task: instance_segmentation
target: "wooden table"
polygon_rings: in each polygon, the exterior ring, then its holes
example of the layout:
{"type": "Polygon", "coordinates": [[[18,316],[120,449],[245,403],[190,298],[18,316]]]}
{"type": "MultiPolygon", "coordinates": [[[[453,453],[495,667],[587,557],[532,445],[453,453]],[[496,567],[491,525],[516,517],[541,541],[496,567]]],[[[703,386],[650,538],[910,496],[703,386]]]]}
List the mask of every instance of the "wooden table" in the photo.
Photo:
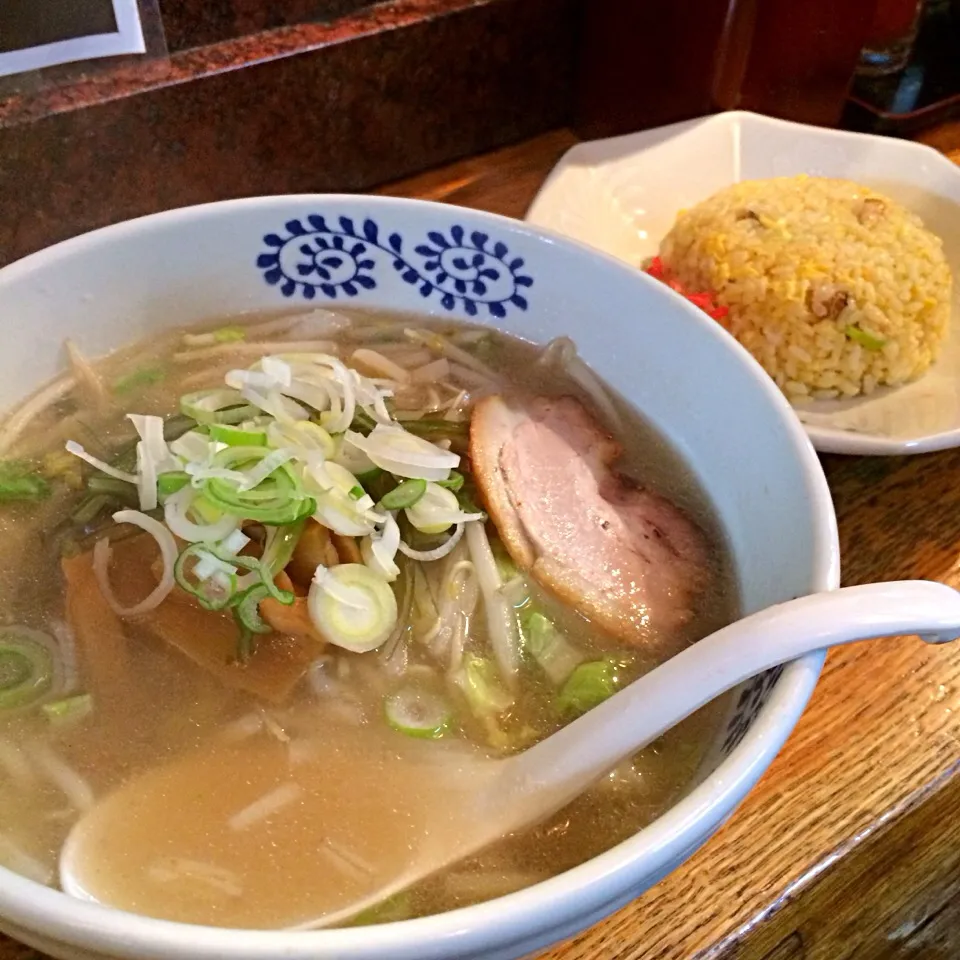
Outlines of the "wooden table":
{"type": "MultiPolygon", "coordinates": [[[[960,957],[960,643],[935,649],[915,641],[889,640],[846,647],[831,654],[810,705],[786,747],[735,816],[705,848],[654,889],[612,917],[548,954],[548,960],[955,960],[960,957]]],[[[945,453],[903,458],[822,458],[838,511],[845,584],[913,577],[934,578],[960,587],[960,449],[945,453]]],[[[424,197],[521,217],[548,171],[576,138],[564,130],[386,187],[383,194],[424,197]]],[[[959,122],[931,131],[923,138],[960,162],[959,122]]],[[[0,960],[23,960],[33,952],[0,937],[0,960]]]]}

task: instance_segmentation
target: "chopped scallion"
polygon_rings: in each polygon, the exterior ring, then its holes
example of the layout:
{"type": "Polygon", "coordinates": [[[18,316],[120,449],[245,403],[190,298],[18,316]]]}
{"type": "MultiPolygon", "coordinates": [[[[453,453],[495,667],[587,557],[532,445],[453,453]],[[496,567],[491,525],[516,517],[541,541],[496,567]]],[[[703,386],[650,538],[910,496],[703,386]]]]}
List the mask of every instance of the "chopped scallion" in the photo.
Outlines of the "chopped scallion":
{"type": "Polygon", "coordinates": [[[7,628],[0,632],[0,709],[7,710],[25,707],[44,697],[53,688],[55,673],[54,654],[44,635],[24,628],[7,628]]]}
{"type": "Polygon", "coordinates": [[[213,440],[232,446],[265,446],[267,442],[267,435],[264,430],[248,429],[228,424],[213,423],[209,424],[209,434],[213,440]]]}
{"type": "MultiPolygon", "coordinates": [[[[238,484],[229,479],[213,477],[204,481],[203,492],[212,504],[225,512],[248,519],[277,526],[296,522],[315,513],[316,501],[304,494],[300,480],[287,465],[281,464],[251,490],[241,490],[238,484]]],[[[245,468],[253,468],[262,460],[274,453],[269,447],[228,447],[217,454],[213,462],[216,468],[241,471],[245,468]]]]}
{"type": "Polygon", "coordinates": [[[200,423],[240,423],[258,414],[258,409],[246,403],[239,391],[223,388],[195,392],[181,396],[180,405],[182,413],[200,423]]]}
{"type": "Polygon", "coordinates": [[[219,576],[210,576],[200,580],[201,574],[196,568],[200,566],[206,558],[213,556],[209,546],[198,542],[187,547],[180,553],[174,566],[174,578],[178,586],[198,601],[203,608],[210,610],[220,610],[230,605],[236,593],[237,583],[236,568],[232,567],[232,573],[224,569],[218,571],[219,576]]]}
{"type": "Polygon", "coordinates": [[[185,471],[170,471],[160,474],[157,479],[158,493],[161,500],[177,492],[185,487],[190,481],[190,477],[185,471]]]}
{"type": "Polygon", "coordinates": [[[381,509],[390,510],[397,510],[410,507],[417,503],[425,494],[427,489],[427,481],[420,479],[409,479],[401,482],[392,490],[382,497],[378,505],[381,509]]]}
{"type": "Polygon", "coordinates": [[[237,597],[233,609],[233,613],[241,634],[238,643],[238,657],[242,663],[248,660],[254,651],[255,641],[255,636],[268,634],[272,632],[272,628],[261,618],[259,611],[259,603],[268,596],[268,590],[261,582],[249,588],[237,597]]]}
{"type": "Polygon", "coordinates": [[[322,566],[318,567],[311,585],[308,600],[310,617],[316,627],[329,642],[355,653],[363,653],[377,648],[386,640],[396,625],[398,614],[396,598],[388,583],[364,564],[348,563],[327,568],[322,566]]]}
{"type": "Polygon", "coordinates": [[[445,480],[435,481],[437,485],[448,489],[454,492],[458,491],[464,486],[464,476],[457,471],[451,470],[449,477],[445,480]]]}
{"type": "Polygon", "coordinates": [[[408,736],[424,739],[439,739],[448,730],[451,720],[451,712],[445,700],[438,694],[413,687],[406,687],[386,697],[384,702],[386,718],[392,728],[408,736]]]}

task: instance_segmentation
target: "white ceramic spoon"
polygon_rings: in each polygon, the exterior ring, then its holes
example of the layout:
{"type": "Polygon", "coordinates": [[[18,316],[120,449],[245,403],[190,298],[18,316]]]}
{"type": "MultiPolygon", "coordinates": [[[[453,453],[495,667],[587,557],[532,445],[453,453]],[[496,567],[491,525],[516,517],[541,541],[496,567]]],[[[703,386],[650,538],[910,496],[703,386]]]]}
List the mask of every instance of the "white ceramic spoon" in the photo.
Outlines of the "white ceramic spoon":
{"type": "MultiPolygon", "coordinates": [[[[410,754],[384,750],[360,731],[339,753],[331,743],[292,773],[304,795],[297,806],[297,829],[285,834],[278,812],[268,848],[277,860],[303,861],[303,849],[322,850],[325,858],[310,860],[297,876],[298,901],[290,903],[288,927],[308,929],[339,923],[416,882],[559,810],[612,768],[713,699],[754,675],[815,650],[882,636],[913,633],[934,644],[960,637],[960,593],[944,585],[923,580],[852,587],[800,598],[746,617],[696,643],[553,735],[520,754],[501,760],[465,753],[453,764],[423,761],[440,744],[418,744],[410,754]],[[340,770],[349,771],[347,787],[340,770]]],[[[228,763],[203,752],[137,778],[95,806],[73,829],[61,857],[61,882],[67,893],[184,920],[196,919],[187,906],[150,906],[147,890],[130,883],[137,869],[147,869],[133,853],[132,829],[150,837],[165,835],[160,850],[175,853],[179,834],[195,823],[225,815],[225,798],[243,778],[275,784],[290,776],[287,757],[276,746],[253,749],[248,743],[228,763]],[[104,882],[112,873],[124,877],[121,883],[104,882]]],[[[237,853],[251,830],[221,836],[225,854],[237,853]]],[[[260,925],[255,912],[219,915],[227,925],[260,925]]],[[[247,903],[268,899],[275,881],[265,881],[259,895],[241,898],[247,903]]]]}

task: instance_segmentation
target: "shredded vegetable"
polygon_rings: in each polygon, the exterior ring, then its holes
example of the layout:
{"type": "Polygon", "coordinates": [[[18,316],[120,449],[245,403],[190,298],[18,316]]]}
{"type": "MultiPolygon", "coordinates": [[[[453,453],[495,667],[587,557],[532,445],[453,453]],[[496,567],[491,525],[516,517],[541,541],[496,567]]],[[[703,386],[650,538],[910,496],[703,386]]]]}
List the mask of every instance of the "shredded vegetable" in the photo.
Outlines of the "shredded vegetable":
{"type": "Polygon", "coordinates": [[[568,713],[581,714],[586,712],[613,695],[617,691],[620,681],[617,663],[607,659],[580,664],[574,669],[562,687],[559,698],[560,709],[568,713]]]}
{"type": "Polygon", "coordinates": [[[454,679],[466,698],[473,713],[480,718],[498,715],[509,709],[513,703],[513,698],[499,683],[496,664],[488,659],[475,656],[470,656],[465,658],[461,668],[454,679]]]}
{"type": "Polygon", "coordinates": [[[586,658],[566,638],[551,620],[539,612],[534,612],[525,620],[527,648],[534,659],[555,686],[560,686],[586,658]]]}

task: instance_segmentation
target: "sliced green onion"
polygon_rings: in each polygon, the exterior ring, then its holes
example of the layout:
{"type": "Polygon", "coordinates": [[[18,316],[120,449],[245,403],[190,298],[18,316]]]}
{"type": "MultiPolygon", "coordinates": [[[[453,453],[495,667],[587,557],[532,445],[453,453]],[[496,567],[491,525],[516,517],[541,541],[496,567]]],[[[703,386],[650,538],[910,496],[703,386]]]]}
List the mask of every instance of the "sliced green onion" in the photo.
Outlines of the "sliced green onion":
{"type": "Polygon", "coordinates": [[[359,500],[366,495],[365,491],[361,485],[357,484],[348,491],[350,497],[355,500],[359,500]]]}
{"type": "Polygon", "coordinates": [[[265,430],[248,429],[223,423],[210,423],[209,428],[209,435],[215,441],[232,446],[265,446],[267,442],[267,434],[265,430]]]}
{"type": "Polygon", "coordinates": [[[470,514],[462,512],[457,496],[453,491],[432,482],[427,484],[424,494],[411,506],[406,508],[406,516],[412,526],[422,533],[434,535],[442,533],[454,525],[485,519],[485,515],[479,512],[470,514]]]}
{"type": "Polygon", "coordinates": [[[561,686],[585,659],[584,655],[571,644],[551,620],[539,612],[535,612],[526,617],[525,628],[527,647],[534,659],[555,686],[561,686]]]}
{"type": "Polygon", "coordinates": [[[59,726],[80,721],[90,715],[93,711],[93,699],[91,694],[84,694],[50,702],[42,705],[41,710],[51,723],[59,726]]]}
{"type": "Polygon", "coordinates": [[[498,671],[495,663],[490,659],[474,656],[467,656],[455,677],[455,681],[464,694],[473,713],[481,718],[500,714],[509,709],[513,702],[513,697],[500,685],[498,671]]]}
{"type": "Polygon", "coordinates": [[[427,481],[420,479],[409,479],[401,482],[381,499],[378,506],[386,510],[398,510],[413,506],[424,496],[427,490],[427,481]]]}
{"type": "Polygon", "coordinates": [[[435,481],[438,486],[448,489],[454,492],[458,491],[464,486],[464,476],[456,470],[450,472],[449,477],[445,480],[435,481]]]}
{"type": "Polygon", "coordinates": [[[452,717],[450,709],[443,697],[438,694],[413,687],[406,687],[386,697],[384,702],[385,714],[389,725],[399,732],[411,737],[425,739],[439,739],[448,730],[452,717]]]}
{"type": "Polygon", "coordinates": [[[238,657],[243,663],[252,655],[255,645],[255,635],[263,635],[271,633],[272,629],[261,617],[259,611],[259,603],[268,596],[267,588],[259,582],[237,596],[233,608],[233,613],[240,632],[238,643],[238,657]]]}
{"type": "Polygon", "coordinates": [[[271,582],[288,564],[303,532],[306,522],[305,518],[291,524],[268,528],[266,541],[261,558],[261,563],[269,572],[271,582]]]}
{"type": "MultiPolygon", "coordinates": [[[[313,514],[316,509],[316,501],[304,494],[300,481],[286,464],[281,464],[267,477],[250,490],[241,490],[237,483],[227,479],[212,477],[204,481],[202,490],[211,503],[223,511],[248,519],[278,526],[295,522],[313,514]]],[[[251,467],[275,452],[266,447],[228,447],[217,454],[213,460],[214,467],[226,470],[237,470],[247,466],[251,467]]]]}
{"type": "Polygon", "coordinates": [[[221,569],[217,571],[220,575],[194,581],[188,575],[188,562],[192,560],[196,565],[203,562],[206,557],[213,556],[222,561],[206,544],[198,543],[186,547],[179,555],[174,566],[174,579],[181,588],[196,599],[207,610],[221,610],[230,605],[237,591],[237,573],[221,569]]]}
{"type": "Polygon", "coordinates": [[[224,517],[227,512],[222,509],[207,498],[201,494],[193,498],[190,504],[190,510],[205,524],[213,524],[218,522],[224,517]]]}
{"type": "Polygon", "coordinates": [[[331,643],[356,653],[363,653],[377,648],[388,638],[397,622],[398,610],[395,596],[389,585],[379,576],[363,564],[341,564],[330,568],[318,566],[308,597],[308,607],[311,619],[321,634],[331,643]]]}
{"type": "Polygon", "coordinates": [[[157,482],[158,490],[158,494],[161,499],[176,493],[185,487],[190,481],[190,477],[185,471],[170,471],[158,475],[157,482]]]}
{"type": "Polygon", "coordinates": [[[218,388],[183,395],[180,400],[181,412],[200,423],[238,423],[257,415],[259,411],[253,406],[248,404],[239,391],[226,388],[218,388]]]}
{"type": "Polygon", "coordinates": [[[52,491],[49,482],[24,461],[12,460],[0,462],[0,502],[27,501],[37,501],[47,498],[52,491]]]}
{"type": "Polygon", "coordinates": [[[606,659],[581,664],[574,669],[562,687],[559,698],[559,705],[564,712],[579,714],[586,712],[610,697],[617,691],[620,680],[617,664],[611,660],[606,659]]]}
{"type": "MultiPolygon", "coordinates": [[[[182,582],[179,572],[183,570],[186,561],[192,557],[202,562],[207,556],[224,565],[221,571],[228,577],[232,575],[227,572],[226,567],[241,568],[255,574],[266,594],[284,605],[294,604],[295,596],[292,592],[279,588],[275,582],[275,577],[284,564],[275,568],[277,560],[283,559],[279,549],[270,563],[252,556],[231,554],[218,547],[201,543],[196,543],[184,549],[178,558],[175,574],[178,583],[203,602],[203,598],[197,594],[195,585],[182,582]]],[[[211,609],[220,609],[240,601],[235,595],[235,591],[231,591],[226,600],[211,609]]]]}
{"type": "Polygon", "coordinates": [[[371,482],[382,476],[384,472],[378,467],[375,466],[370,469],[353,474],[366,486],[371,482]]]}
{"type": "Polygon", "coordinates": [[[377,422],[368,414],[362,410],[357,410],[350,425],[350,430],[354,431],[364,436],[368,436],[377,426],[377,422]]]}
{"type": "Polygon", "coordinates": [[[370,459],[365,453],[352,444],[345,442],[341,439],[338,443],[336,452],[333,457],[334,461],[348,470],[354,475],[363,480],[377,475],[382,471],[370,459]]]}
{"type": "Polygon", "coordinates": [[[878,351],[882,349],[887,341],[872,334],[853,325],[849,325],[845,327],[844,333],[847,337],[867,349],[873,351],[878,351]]]}
{"type": "Polygon", "coordinates": [[[332,457],[337,447],[336,440],[319,424],[306,420],[283,422],[272,420],[266,428],[266,442],[273,448],[287,447],[308,452],[320,451],[325,459],[332,457]]]}
{"type": "Polygon", "coordinates": [[[150,365],[141,367],[118,379],[112,385],[112,392],[118,395],[126,394],[145,389],[163,381],[166,376],[166,371],[162,365],[150,365]]]}
{"type": "Polygon", "coordinates": [[[173,454],[188,462],[205,462],[211,452],[211,440],[206,427],[198,427],[194,429],[190,429],[169,444],[169,450],[173,454]]]}
{"type": "Polygon", "coordinates": [[[215,556],[222,561],[238,566],[256,574],[260,577],[261,583],[268,595],[284,605],[292,605],[295,600],[295,594],[277,587],[274,581],[275,574],[267,564],[256,558],[248,556],[232,556],[224,554],[217,549],[209,551],[215,556]]]}
{"type": "Polygon", "coordinates": [[[169,442],[176,440],[196,426],[195,419],[182,414],[176,414],[166,419],[164,423],[164,439],[169,442]]]}
{"type": "Polygon", "coordinates": [[[397,425],[387,425],[378,423],[367,437],[348,431],[345,435],[345,441],[363,451],[375,465],[399,477],[415,479],[436,480],[447,479],[451,470],[460,464],[460,456],[441,448],[397,425]]]}
{"type": "Polygon", "coordinates": [[[6,628],[0,632],[0,709],[7,710],[22,708],[42,699],[53,687],[56,671],[52,643],[44,634],[25,628],[6,628]]]}

